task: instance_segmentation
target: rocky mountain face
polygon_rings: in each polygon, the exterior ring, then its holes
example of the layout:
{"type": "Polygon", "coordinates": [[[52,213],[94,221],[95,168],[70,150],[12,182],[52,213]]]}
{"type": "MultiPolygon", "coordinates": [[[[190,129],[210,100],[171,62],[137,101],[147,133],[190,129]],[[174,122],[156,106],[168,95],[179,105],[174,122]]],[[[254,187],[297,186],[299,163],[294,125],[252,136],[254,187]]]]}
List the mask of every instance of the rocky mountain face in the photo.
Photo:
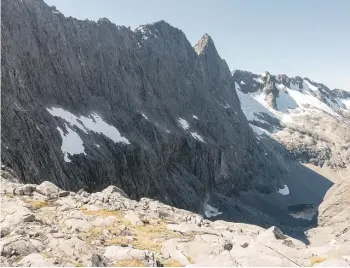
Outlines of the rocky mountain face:
{"type": "MultiPolygon", "coordinates": [[[[1,240],[0,244],[1,252],[0,262],[2,266],[49,267],[53,266],[78,267],[130,266],[159,267],[166,266],[171,267],[222,266],[226,267],[257,266],[317,266],[350,267],[350,236],[349,227],[335,222],[332,226],[333,233],[325,226],[309,229],[306,234],[309,241],[308,245],[283,233],[280,229],[274,226],[266,229],[253,225],[203,219],[200,215],[184,210],[174,208],[152,199],[142,198],[139,202],[130,199],[124,191],[112,185],[102,191],[90,194],[86,191],[72,192],[62,190],[48,180],[38,184],[20,184],[11,170],[5,169],[1,175],[1,240]]],[[[330,209],[326,202],[333,203],[331,189],[325,200],[324,210],[330,209]]],[[[342,196],[344,205],[349,205],[349,195],[345,195],[336,190],[338,197],[342,196]]]]}
{"type": "Polygon", "coordinates": [[[237,92],[241,101],[242,109],[255,132],[259,135],[267,136],[279,142],[292,154],[287,157],[321,166],[325,165],[336,169],[349,167],[350,159],[350,92],[337,89],[331,90],[323,84],[314,82],[307,78],[295,77],[291,78],[285,75],[272,75],[267,72],[259,75],[244,71],[235,70],[232,77],[235,83],[237,92]]]}
{"type": "MultiPolygon", "coordinates": [[[[29,183],[38,183],[49,180],[66,190],[77,190],[83,188],[89,191],[101,190],[111,184],[118,186],[132,198],[151,197],[172,205],[200,212],[214,190],[221,194],[231,195],[243,190],[254,189],[268,193],[284,186],[280,179],[287,173],[284,160],[273,155],[266,157],[264,144],[260,144],[242,112],[232,76],[226,63],[220,58],[210,37],[206,34],[193,49],[183,32],[162,21],[140,27],[134,31],[124,27],[117,26],[105,19],[94,22],[67,18],[54,8],[49,7],[41,0],[3,0],[2,5],[2,23],[1,36],[2,106],[1,159],[3,164],[13,169],[22,181],[29,183]]],[[[272,87],[268,89],[272,102],[276,90],[272,87]]]]}

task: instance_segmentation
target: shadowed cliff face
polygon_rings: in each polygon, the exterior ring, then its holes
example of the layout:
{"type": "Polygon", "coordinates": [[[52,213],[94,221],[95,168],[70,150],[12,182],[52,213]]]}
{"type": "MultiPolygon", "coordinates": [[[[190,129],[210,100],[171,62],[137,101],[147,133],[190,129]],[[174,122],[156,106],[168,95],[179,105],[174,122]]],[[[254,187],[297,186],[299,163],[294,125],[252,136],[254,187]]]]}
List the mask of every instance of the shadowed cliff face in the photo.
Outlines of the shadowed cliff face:
{"type": "Polygon", "coordinates": [[[140,27],[134,31],[114,25],[105,19],[94,22],[67,18],[41,1],[3,0],[2,5],[2,134],[2,162],[15,170],[23,181],[39,183],[49,179],[62,188],[75,190],[84,187],[91,191],[99,190],[111,184],[117,185],[133,198],[145,196],[159,199],[169,204],[198,211],[205,195],[209,195],[214,186],[219,192],[229,195],[250,188],[272,191],[282,184],[277,180],[285,171],[273,155],[267,158],[243,115],[230,72],[225,62],[220,58],[210,37],[205,35],[194,49],[181,31],[162,21],[140,27]]]}

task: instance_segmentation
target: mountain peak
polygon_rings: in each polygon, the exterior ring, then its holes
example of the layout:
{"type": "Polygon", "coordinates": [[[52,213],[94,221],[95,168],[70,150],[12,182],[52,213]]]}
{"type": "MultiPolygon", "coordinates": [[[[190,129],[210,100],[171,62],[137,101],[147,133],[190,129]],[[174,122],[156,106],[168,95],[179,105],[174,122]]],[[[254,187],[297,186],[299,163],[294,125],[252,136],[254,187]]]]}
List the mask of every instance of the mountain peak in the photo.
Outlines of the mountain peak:
{"type": "Polygon", "coordinates": [[[209,52],[211,51],[217,54],[217,50],[216,49],[213,41],[209,34],[205,33],[194,47],[195,50],[198,55],[200,55],[206,53],[207,51],[209,52]]]}

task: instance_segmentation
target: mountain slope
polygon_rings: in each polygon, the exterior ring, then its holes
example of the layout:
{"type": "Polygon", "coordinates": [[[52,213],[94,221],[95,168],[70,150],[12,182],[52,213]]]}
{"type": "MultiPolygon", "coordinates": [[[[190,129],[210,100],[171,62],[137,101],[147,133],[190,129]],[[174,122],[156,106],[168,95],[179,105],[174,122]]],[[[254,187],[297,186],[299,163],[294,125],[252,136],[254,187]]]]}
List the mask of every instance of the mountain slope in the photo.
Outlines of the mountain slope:
{"type": "Polygon", "coordinates": [[[225,62],[220,58],[210,37],[205,35],[194,49],[181,31],[162,21],[142,26],[134,31],[113,24],[106,19],[95,22],[67,18],[57,10],[48,6],[41,0],[3,0],[2,5],[2,134],[2,162],[14,170],[24,182],[40,183],[45,180],[50,180],[62,188],[76,190],[83,187],[90,191],[97,191],[113,183],[123,189],[131,198],[152,197],[172,205],[197,211],[201,211],[211,195],[213,189],[225,195],[231,195],[242,190],[255,189],[264,192],[271,192],[284,186],[280,179],[288,172],[284,160],[271,155],[267,158],[265,144],[259,144],[240,108],[240,104],[230,72],[225,62]]]}
{"type": "Polygon", "coordinates": [[[237,70],[233,73],[233,77],[243,110],[253,129],[260,135],[266,134],[281,143],[293,154],[296,159],[322,166],[326,165],[336,169],[349,167],[350,159],[350,93],[339,89],[331,90],[322,84],[314,82],[307,78],[296,77],[290,78],[285,75],[272,75],[267,72],[259,75],[237,70]]]}

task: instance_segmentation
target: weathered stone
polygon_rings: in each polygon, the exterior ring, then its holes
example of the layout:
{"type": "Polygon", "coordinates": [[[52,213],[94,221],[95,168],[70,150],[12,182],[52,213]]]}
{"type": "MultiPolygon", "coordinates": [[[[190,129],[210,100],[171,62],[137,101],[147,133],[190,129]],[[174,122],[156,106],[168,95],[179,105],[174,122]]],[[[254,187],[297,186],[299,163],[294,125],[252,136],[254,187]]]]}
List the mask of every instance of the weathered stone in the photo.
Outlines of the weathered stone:
{"type": "Polygon", "coordinates": [[[126,215],[125,214],[125,219],[129,220],[132,223],[130,224],[136,225],[143,226],[144,224],[138,215],[133,212],[134,211],[128,211],[126,215]]]}
{"type": "Polygon", "coordinates": [[[106,266],[104,262],[102,257],[101,256],[97,254],[93,254],[91,258],[91,262],[93,267],[104,267],[106,266]]]}
{"type": "Polygon", "coordinates": [[[241,246],[242,248],[246,248],[250,245],[249,244],[245,242],[245,244],[244,242],[241,246]]]}
{"type": "Polygon", "coordinates": [[[32,194],[36,189],[36,185],[34,184],[26,184],[22,186],[23,194],[26,195],[32,195],[32,194]]]}
{"type": "Polygon", "coordinates": [[[278,227],[274,226],[271,227],[265,231],[266,236],[271,234],[274,238],[278,239],[283,240],[287,238],[278,227]]]}
{"type": "Polygon", "coordinates": [[[99,217],[95,219],[92,223],[92,225],[102,227],[106,227],[114,223],[117,219],[115,216],[110,216],[106,217],[99,217]]]}
{"type": "Polygon", "coordinates": [[[233,248],[233,244],[229,242],[226,242],[224,245],[224,249],[229,251],[233,248]]]}
{"type": "Polygon", "coordinates": [[[37,250],[27,239],[19,238],[17,239],[19,240],[13,239],[12,239],[8,242],[4,242],[1,255],[7,257],[9,257],[15,254],[22,257],[34,252],[37,252],[37,250]]]}
{"type": "Polygon", "coordinates": [[[41,194],[49,197],[50,196],[54,195],[58,195],[58,194],[60,190],[56,185],[51,182],[47,181],[45,181],[41,183],[41,184],[36,187],[36,191],[41,194]]]}
{"type": "Polygon", "coordinates": [[[119,188],[115,186],[109,186],[101,192],[106,195],[111,195],[113,193],[117,193],[126,198],[129,198],[125,192],[119,188]]]}
{"type": "Polygon", "coordinates": [[[2,238],[6,236],[10,233],[10,228],[8,227],[2,227],[0,230],[0,238],[2,238]]]}
{"type": "Polygon", "coordinates": [[[65,197],[69,195],[71,193],[68,191],[60,191],[58,195],[60,196],[58,197],[65,197]]]}
{"type": "Polygon", "coordinates": [[[20,196],[24,195],[24,193],[22,187],[18,187],[16,188],[15,188],[13,192],[14,192],[14,195],[20,196]]]}
{"type": "Polygon", "coordinates": [[[105,257],[110,261],[113,262],[120,260],[131,259],[137,259],[144,260],[148,254],[148,252],[146,251],[136,249],[129,247],[113,246],[109,246],[108,248],[107,246],[103,255],[105,257]]]}

